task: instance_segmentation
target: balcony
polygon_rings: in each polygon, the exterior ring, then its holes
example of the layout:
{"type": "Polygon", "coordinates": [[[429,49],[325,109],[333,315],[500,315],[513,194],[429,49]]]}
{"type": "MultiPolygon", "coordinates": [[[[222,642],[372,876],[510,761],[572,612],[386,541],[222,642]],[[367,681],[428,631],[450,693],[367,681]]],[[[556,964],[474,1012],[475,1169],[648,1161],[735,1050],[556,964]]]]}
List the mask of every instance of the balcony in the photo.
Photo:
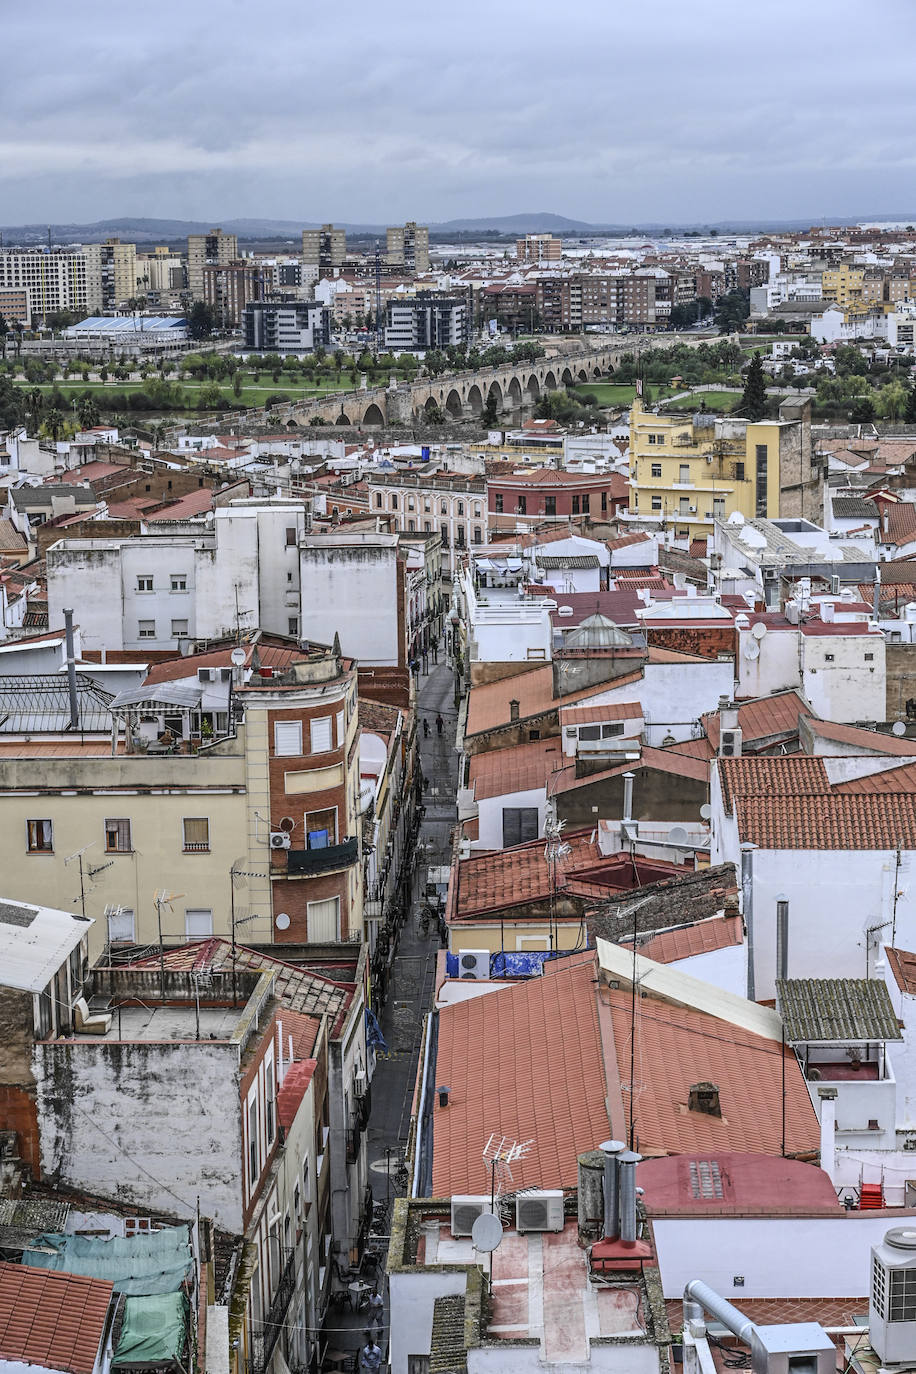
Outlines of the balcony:
{"type": "Polygon", "coordinates": [[[284,1250],[286,1257],[277,1288],[259,1332],[253,1333],[251,1357],[251,1374],[264,1374],[277,1343],[295,1288],[295,1249],[284,1250]]]}
{"type": "Polygon", "coordinates": [[[308,876],[349,866],[358,861],[358,841],[356,837],[351,837],[339,844],[303,850],[293,849],[288,850],[288,876],[308,876]]]}

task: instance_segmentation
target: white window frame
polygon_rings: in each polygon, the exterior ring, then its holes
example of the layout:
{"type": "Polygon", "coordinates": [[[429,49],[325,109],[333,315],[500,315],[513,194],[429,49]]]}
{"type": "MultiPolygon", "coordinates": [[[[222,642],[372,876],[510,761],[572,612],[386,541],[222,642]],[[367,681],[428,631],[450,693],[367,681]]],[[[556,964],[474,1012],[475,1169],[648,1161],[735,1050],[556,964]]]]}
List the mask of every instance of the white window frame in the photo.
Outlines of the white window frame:
{"type": "Polygon", "coordinates": [[[309,723],[310,729],[310,753],[315,754],[329,753],[333,749],[332,716],[324,716],[311,719],[309,723]],[[327,744],[323,746],[326,731],[327,744]]]}
{"type": "Polygon", "coordinates": [[[337,746],[340,748],[344,747],[346,736],[345,717],[344,710],[342,709],[336,713],[337,746]]]}
{"type": "MultiPolygon", "coordinates": [[[[318,901],[307,902],[306,914],[307,920],[307,938],[310,943],[316,939],[313,933],[313,921],[320,919],[316,908],[324,908],[334,904],[336,911],[335,933],[331,936],[329,942],[334,942],[340,939],[341,906],[340,897],[336,896],[318,901]]],[[[322,916],[326,917],[329,913],[323,911],[322,916]]]]}
{"type": "Polygon", "coordinates": [[[156,639],[156,621],[154,620],[139,620],[137,638],[140,639],[156,639]]]}
{"type": "Polygon", "coordinates": [[[182,818],[182,827],[181,831],[183,852],[190,853],[210,853],[210,826],[209,817],[192,816],[182,818]],[[206,824],[207,832],[206,842],[198,841],[187,841],[186,823],[190,821],[201,821],[206,824]]]}
{"type": "Polygon", "coordinates": [[[279,720],[274,722],[274,753],[276,757],[302,757],[302,722],[298,720],[279,720]]]}
{"type": "Polygon", "coordinates": [[[136,934],[135,910],[127,908],[119,908],[107,918],[107,926],[106,937],[110,943],[119,942],[125,942],[134,943],[136,934]]]}
{"type": "Polygon", "coordinates": [[[138,594],[151,594],[154,590],[154,575],[151,574],[137,575],[137,585],[136,590],[138,594]]]}
{"type": "Polygon", "coordinates": [[[189,620],[180,618],[171,620],[171,637],[177,639],[189,638],[189,620]]]}
{"type": "Polygon", "coordinates": [[[185,938],[189,940],[207,938],[213,935],[213,914],[212,909],[200,908],[185,909],[185,938]],[[191,926],[195,923],[199,925],[207,925],[208,929],[192,930],[191,926]],[[206,921],[200,919],[206,917],[206,921]]]}
{"type": "Polygon", "coordinates": [[[186,573],[170,574],[170,592],[175,593],[187,593],[188,590],[186,573]]]}

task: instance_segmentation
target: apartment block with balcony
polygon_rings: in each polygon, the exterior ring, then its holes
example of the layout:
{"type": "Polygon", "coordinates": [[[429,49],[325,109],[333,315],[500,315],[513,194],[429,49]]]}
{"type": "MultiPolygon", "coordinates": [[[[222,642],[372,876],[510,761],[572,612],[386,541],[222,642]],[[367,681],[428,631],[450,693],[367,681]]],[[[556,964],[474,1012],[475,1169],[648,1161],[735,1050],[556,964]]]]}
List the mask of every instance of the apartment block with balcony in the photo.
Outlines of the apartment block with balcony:
{"type": "Polygon", "coordinates": [[[67,249],[36,249],[20,250],[0,249],[0,289],[27,290],[33,320],[42,320],[55,312],[68,311],[89,315],[98,312],[103,306],[102,270],[100,244],[67,249]]]}
{"type": "Polygon", "coordinates": [[[231,262],[238,258],[238,240],[236,235],[223,233],[222,229],[214,228],[206,234],[188,235],[187,262],[187,286],[193,300],[205,300],[204,285],[204,267],[208,265],[219,265],[231,262]]]}
{"type": "Polygon", "coordinates": [[[386,260],[389,265],[403,268],[413,273],[423,273],[429,270],[429,229],[414,222],[408,222],[403,226],[389,227],[386,232],[386,260]]]}
{"type": "Polygon", "coordinates": [[[304,265],[318,267],[320,271],[328,271],[343,264],[346,257],[346,231],[326,223],[319,229],[307,229],[302,232],[302,242],[301,257],[304,265]]]}
{"type": "Polygon", "coordinates": [[[813,511],[818,487],[811,468],[810,402],[786,401],[780,408],[780,419],[752,422],[707,413],[647,412],[637,397],[630,413],[630,521],[661,524],[673,530],[678,542],[704,538],[712,532],[714,519],[725,520],[735,511],[748,518],[803,514],[804,502],[813,511]]]}

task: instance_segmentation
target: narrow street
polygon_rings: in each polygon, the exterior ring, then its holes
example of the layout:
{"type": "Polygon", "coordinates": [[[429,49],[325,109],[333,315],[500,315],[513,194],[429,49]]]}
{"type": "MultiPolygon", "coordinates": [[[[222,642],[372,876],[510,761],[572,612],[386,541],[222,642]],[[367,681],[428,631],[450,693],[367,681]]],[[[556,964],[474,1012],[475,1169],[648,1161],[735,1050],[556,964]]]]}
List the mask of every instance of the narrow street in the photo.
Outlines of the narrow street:
{"type": "MultiPolygon", "coordinates": [[[[432,1003],[436,960],[441,941],[434,921],[425,935],[420,933],[419,917],[424,905],[427,867],[449,864],[452,832],[456,818],[457,757],[454,750],[456,715],[454,703],[454,672],[450,665],[440,662],[418,678],[418,733],[420,757],[426,785],[424,796],[425,816],[421,824],[412,889],[411,913],[402,930],[389,981],[388,997],[379,1017],[389,1052],[378,1057],[372,1084],[371,1114],[367,1133],[370,1183],[375,1201],[389,1204],[388,1219],[394,1198],[406,1192],[397,1182],[396,1173],[408,1139],[411,1107],[418,1066],[423,1020],[432,1003]],[[442,713],[443,735],[437,736],[436,716],[442,713]],[[429,721],[430,736],[424,737],[423,717],[429,721]]],[[[340,1350],[358,1352],[366,1325],[367,1313],[338,1310],[329,1314],[326,1332],[332,1345],[340,1350]]],[[[381,1275],[380,1288],[386,1299],[382,1351],[387,1354],[387,1292],[381,1275]]],[[[369,1236],[370,1248],[377,1237],[369,1236]]]]}

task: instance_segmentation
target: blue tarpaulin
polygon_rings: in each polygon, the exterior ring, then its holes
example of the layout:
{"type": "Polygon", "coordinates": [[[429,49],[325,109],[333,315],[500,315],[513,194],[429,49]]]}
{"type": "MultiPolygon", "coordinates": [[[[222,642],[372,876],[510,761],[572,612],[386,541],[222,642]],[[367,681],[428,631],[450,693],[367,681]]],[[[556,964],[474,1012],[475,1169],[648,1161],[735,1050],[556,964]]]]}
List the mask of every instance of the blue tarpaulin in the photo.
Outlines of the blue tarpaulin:
{"type": "MultiPolygon", "coordinates": [[[[501,951],[490,956],[489,975],[495,978],[503,977],[522,978],[539,975],[545,962],[562,956],[570,951],[533,951],[513,952],[501,951]]],[[[460,973],[458,956],[448,952],[446,959],[446,969],[448,977],[458,977],[460,973]]]]}
{"type": "Polygon", "coordinates": [[[365,1017],[367,1043],[368,1047],[387,1052],[388,1047],[379,1023],[371,1009],[365,1008],[365,1017]]]}

